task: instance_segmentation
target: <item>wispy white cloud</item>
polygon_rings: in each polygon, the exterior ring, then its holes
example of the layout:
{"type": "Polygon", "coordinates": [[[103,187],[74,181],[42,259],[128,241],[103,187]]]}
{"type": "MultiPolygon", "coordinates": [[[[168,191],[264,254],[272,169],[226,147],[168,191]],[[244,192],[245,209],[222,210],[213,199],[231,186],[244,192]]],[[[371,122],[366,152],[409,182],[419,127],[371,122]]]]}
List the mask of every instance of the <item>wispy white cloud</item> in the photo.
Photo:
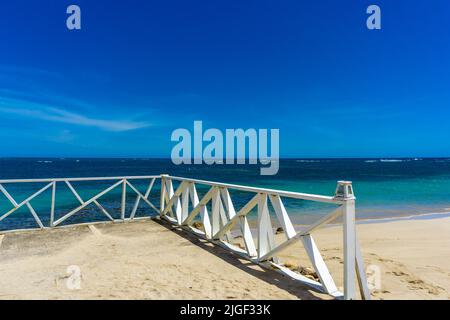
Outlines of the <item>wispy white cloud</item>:
{"type": "Polygon", "coordinates": [[[113,131],[117,132],[133,130],[148,127],[152,124],[145,121],[137,121],[129,119],[107,119],[73,112],[57,106],[38,103],[30,101],[0,97],[0,113],[15,115],[47,121],[71,124],[75,125],[92,127],[108,131],[113,131]]]}

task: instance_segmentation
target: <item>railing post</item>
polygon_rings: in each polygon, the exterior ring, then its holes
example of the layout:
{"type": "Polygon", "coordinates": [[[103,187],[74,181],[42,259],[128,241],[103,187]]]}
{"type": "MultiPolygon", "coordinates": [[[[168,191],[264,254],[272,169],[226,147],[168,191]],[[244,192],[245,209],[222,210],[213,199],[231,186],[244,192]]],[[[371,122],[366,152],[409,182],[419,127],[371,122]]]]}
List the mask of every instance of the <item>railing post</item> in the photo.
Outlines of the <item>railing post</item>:
{"type": "Polygon", "coordinates": [[[166,178],[169,176],[166,174],[161,174],[161,184],[160,201],[160,214],[161,216],[165,208],[165,204],[166,188],[166,178]]]}
{"type": "Polygon", "coordinates": [[[56,198],[55,200],[56,194],[56,181],[53,181],[52,188],[51,204],[50,219],[50,227],[53,227],[54,222],[55,204],[56,198]]]}
{"type": "Polygon", "coordinates": [[[215,187],[214,188],[214,189],[212,197],[212,205],[211,210],[212,208],[211,217],[212,231],[212,235],[213,237],[219,232],[220,228],[220,193],[219,188],[215,187]]]}
{"type": "Polygon", "coordinates": [[[189,192],[191,183],[189,183],[182,194],[181,199],[181,220],[180,218],[179,224],[182,224],[188,216],[189,212],[189,192]]]}
{"type": "Polygon", "coordinates": [[[122,190],[122,195],[121,212],[121,218],[123,222],[125,219],[126,200],[126,179],[123,179],[122,190]]]}
{"type": "Polygon", "coordinates": [[[345,202],[342,206],[343,222],[343,235],[344,257],[344,299],[351,300],[356,298],[356,239],[355,216],[355,198],[353,193],[352,182],[348,181],[338,181],[335,198],[341,198],[345,202]]]}

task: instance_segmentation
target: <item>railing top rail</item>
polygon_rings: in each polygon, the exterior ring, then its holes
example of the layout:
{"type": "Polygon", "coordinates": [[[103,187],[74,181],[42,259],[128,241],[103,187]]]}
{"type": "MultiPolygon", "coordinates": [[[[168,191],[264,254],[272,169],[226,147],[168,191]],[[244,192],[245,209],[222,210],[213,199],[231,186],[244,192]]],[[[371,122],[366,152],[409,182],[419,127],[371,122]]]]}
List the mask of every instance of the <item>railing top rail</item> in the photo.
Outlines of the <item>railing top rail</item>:
{"type": "Polygon", "coordinates": [[[272,195],[276,195],[284,197],[306,200],[328,203],[341,204],[345,202],[343,199],[330,196],[327,196],[311,194],[295,192],[279,190],[265,188],[253,187],[241,185],[232,184],[216,182],[196,179],[186,178],[167,175],[162,175],[173,180],[190,182],[212,186],[218,187],[229,188],[237,190],[258,193],[264,193],[272,195]]]}
{"type": "Polygon", "coordinates": [[[74,181],[92,181],[117,180],[128,179],[126,180],[144,179],[159,178],[161,175],[147,175],[145,176],[126,176],[104,177],[89,177],[55,178],[48,178],[26,179],[0,179],[0,184],[13,183],[30,183],[49,182],[53,182],[74,181]]]}
{"type": "Polygon", "coordinates": [[[272,189],[225,183],[204,180],[165,175],[146,175],[144,176],[125,176],[103,177],[79,177],[57,178],[18,179],[0,179],[0,184],[17,183],[42,183],[72,181],[97,181],[120,180],[125,179],[130,180],[145,179],[160,178],[161,176],[165,176],[171,179],[179,181],[185,181],[200,184],[218,187],[229,188],[242,191],[258,193],[263,193],[285,197],[306,200],[328,203],[341,204],[345,201],[337,197],[312,194],[287,191],[272,189]]]}

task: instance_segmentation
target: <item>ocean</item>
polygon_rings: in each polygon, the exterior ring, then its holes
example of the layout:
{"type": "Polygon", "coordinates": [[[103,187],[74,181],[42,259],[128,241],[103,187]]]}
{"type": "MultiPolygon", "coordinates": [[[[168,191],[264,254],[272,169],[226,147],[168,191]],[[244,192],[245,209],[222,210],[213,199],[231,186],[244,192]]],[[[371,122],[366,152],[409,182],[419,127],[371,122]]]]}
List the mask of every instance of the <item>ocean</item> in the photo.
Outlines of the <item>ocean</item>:
{"type": "MultiPolygon", "coordinates": [[[[337,180],[352,180],[357,202],[357,219],[382,219],[450,212],[450,158],[346,159],[281,159],[279,173],[273,176],[260,176],[259,165],[175,165],[168,159],[144,159],[58,158],[0,158],[0,179],[19,179],[73,177],[156,175],[163,174],[254,186],[333,196],[337,180]]],[[[332,206],[299,200],[291,201],[286,199],[285,204],[288,212],[295,222],[311,221],[332,210],[332,206]]],[[[0,222],[0,230],[36,227],[36,223],[25,206],[0,222]]],[[[57,188],[57,218],[79,205],[76,199],[62,183],[57,188]]],[[[41,184],[8,184],[4,185],[18,203],[45,185],[41,184]]],[[[44,224],[49,222],[50,188],[31,203],[44,224]]],[[[99,201],[116,219],[120,214],[120,187],[99,201]]],[[[111,181],[100,183],[74,183],[82,198],[86,200],[111,184],[111,181]]],[[[106,219],[92,205],[70,219],[66,223],[72,223],[106,219]]],[[[237,208],[244,204],[250,195],[237,192],[231,194],[237,208]]],[[[7,198],[0,194],[0,216],[12,207],[7,198]]],[[[127,190],[127,215],[136,201],[132,190],[127,190]]],[[[144,204],[139,207],[137,217],[156,213],[144,204]]],[[[159,206],[159,186],[156,185],[150,198],[155,205],[159,206]]],[[[148,181],[135,181],[139,191],[144,192],[148,181]]],[[[205,188],[199,187],[199,197],[206,192],[205,188]]]]}

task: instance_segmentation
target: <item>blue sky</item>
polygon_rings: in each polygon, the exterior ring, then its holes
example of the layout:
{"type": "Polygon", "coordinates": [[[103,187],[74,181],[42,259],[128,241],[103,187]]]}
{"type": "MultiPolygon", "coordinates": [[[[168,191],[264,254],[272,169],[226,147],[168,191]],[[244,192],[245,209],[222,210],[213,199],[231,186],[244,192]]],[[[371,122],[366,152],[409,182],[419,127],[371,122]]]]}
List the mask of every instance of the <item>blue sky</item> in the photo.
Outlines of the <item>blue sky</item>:
{"type": "Polygon", "coordinates": [[[351,1],[282,1],[171,1],[82,1],[19,0],[0,3],[0,156],[75,156],[169,157],[172,146],[170,135],[175,128],[192,128],[194,120],[202,120],[204,127],[227,128],[280,128],[280,154],[285,157],[351,157],[450,156],[450,29],[448,25],[450,6],[449,1],[351,1]],[[69,31],[66,27],[66,7],[71,4],[80,5],[82,13],[82,31],[69,31]],[[380,5],[382,12],[382,30],[369,31],[366,27],[366,7],[371,4],[380,5]]]}

